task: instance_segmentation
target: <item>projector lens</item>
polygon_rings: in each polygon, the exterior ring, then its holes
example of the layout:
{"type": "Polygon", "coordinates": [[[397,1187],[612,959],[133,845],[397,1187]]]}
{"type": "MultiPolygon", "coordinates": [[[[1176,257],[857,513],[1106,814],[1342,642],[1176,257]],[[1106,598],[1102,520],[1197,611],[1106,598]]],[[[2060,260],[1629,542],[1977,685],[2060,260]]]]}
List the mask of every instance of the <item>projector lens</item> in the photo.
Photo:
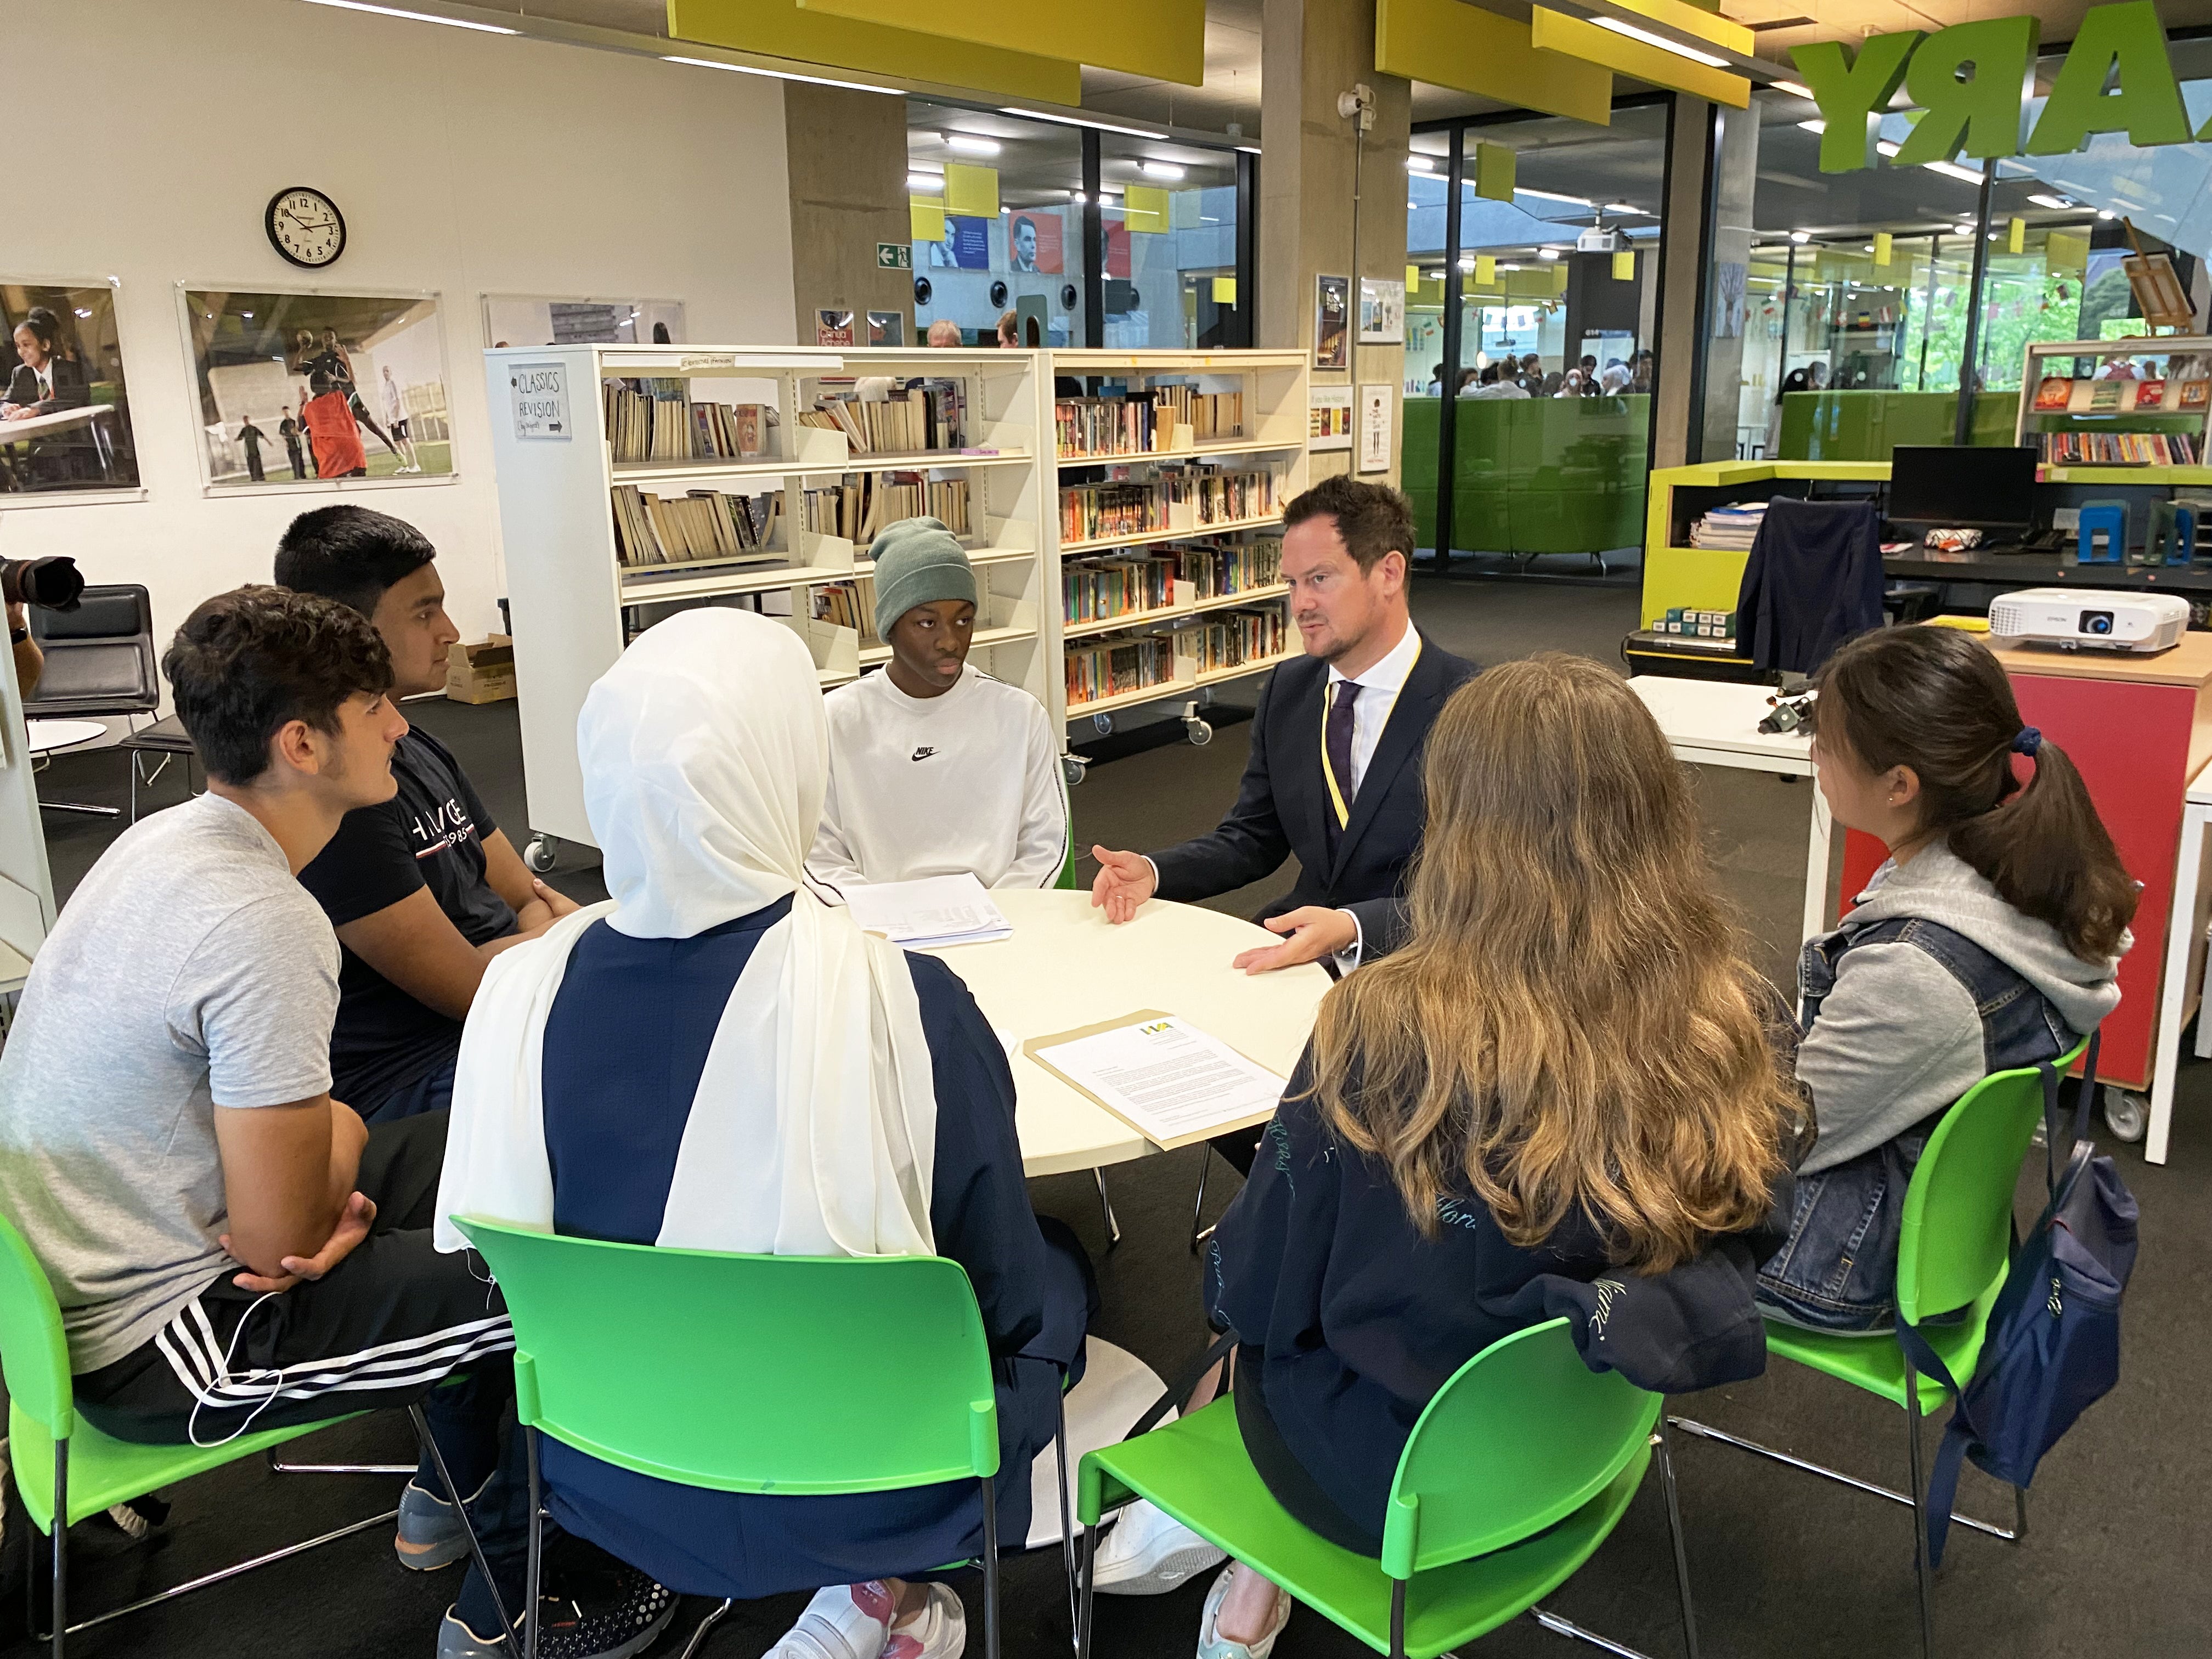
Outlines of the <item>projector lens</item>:
{"type": "Polygon", "coordinates": [[[2101,611],[2086,611],[2081,613],[2078,631],[2085,635],[2103,636],[2112,634],[2114,623],[2113,612],[2101,611]]]}

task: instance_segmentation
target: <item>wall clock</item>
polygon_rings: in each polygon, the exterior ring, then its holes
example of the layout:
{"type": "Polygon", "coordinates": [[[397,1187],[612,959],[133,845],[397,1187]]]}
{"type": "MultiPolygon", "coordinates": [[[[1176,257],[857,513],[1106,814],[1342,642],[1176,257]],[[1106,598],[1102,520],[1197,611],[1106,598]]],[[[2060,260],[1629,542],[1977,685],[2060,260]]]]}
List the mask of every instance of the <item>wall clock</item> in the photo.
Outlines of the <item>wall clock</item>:
{"type": "Polygon", "coordinates": [[[346,248],[347,233],[343,217],[330,198],[312,187],[296,186],[280,191],[269,203],[264,213],[264,228],[273,246],[288,261],[304,269],[322,269],[332,264],[346,248]]]}

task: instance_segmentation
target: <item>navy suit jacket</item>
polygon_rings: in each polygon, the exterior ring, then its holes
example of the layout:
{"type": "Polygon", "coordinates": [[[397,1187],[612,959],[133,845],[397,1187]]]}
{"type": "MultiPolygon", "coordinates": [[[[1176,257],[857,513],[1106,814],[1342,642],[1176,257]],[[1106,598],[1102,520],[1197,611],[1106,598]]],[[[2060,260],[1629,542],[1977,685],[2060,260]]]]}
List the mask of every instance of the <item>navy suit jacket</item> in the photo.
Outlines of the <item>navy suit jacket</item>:
{"type": "Polygon", "coordinates": [[[1330,811],[1320,756],[1328,664],[1307,656],[1277,666],[1262,689],[1252,723],[1249,757],[1236,803],[1215,831],[1151,855],[1158,875],[1158,896],[1185,902],[1212,896],[1263,878],[1295,853],[1302,870],[1291,891],[1261,912],[1258,921],[1310,904],[1350,909],[1358,920],[1366,956],[1382,955],[1403,937],[1403,874],[1421,836],[1426,816],[1420,764],[1428,733],[1446,698],[1478,671],[1474,664],[1445,651],[1424,633],[1420,652],[1364,775],[1334,859],[1328,854],[1326,814],[1330,811]]]}

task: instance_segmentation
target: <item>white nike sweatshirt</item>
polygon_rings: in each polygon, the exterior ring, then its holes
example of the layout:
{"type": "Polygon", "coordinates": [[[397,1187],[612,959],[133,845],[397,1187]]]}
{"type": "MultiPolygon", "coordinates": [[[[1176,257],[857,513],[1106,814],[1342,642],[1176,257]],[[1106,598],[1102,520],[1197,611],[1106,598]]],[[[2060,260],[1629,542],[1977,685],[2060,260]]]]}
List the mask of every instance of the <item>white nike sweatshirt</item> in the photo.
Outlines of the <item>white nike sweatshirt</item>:
{"type": "Polygon", "coordinates": [[[971,871],[987,887],[1050,887],[1059,877],[1067,848],[1067,805],[1058,750],[1045,710],[1034,696],[967,665],[953,687],[933,699],[911,698],[878,671],[826,695],[831,766],[823,819],[809,860],[810,874],[833,890],[854,883],[882,884],[971,871]]]}

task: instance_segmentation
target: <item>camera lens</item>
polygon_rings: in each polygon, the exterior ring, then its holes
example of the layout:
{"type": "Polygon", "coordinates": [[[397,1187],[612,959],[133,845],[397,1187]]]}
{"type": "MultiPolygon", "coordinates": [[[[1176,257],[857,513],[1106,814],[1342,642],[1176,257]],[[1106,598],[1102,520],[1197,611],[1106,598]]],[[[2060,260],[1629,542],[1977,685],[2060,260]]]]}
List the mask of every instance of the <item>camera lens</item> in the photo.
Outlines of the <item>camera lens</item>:
{"type": "Polygon", "coordinates": [[[2114,621],[2113,613],[2101,611],[2086,611],[2080,614],[2079,631],[2083,634],[2094,635],[2109,635],[2113,630],[2114,621]]]}

